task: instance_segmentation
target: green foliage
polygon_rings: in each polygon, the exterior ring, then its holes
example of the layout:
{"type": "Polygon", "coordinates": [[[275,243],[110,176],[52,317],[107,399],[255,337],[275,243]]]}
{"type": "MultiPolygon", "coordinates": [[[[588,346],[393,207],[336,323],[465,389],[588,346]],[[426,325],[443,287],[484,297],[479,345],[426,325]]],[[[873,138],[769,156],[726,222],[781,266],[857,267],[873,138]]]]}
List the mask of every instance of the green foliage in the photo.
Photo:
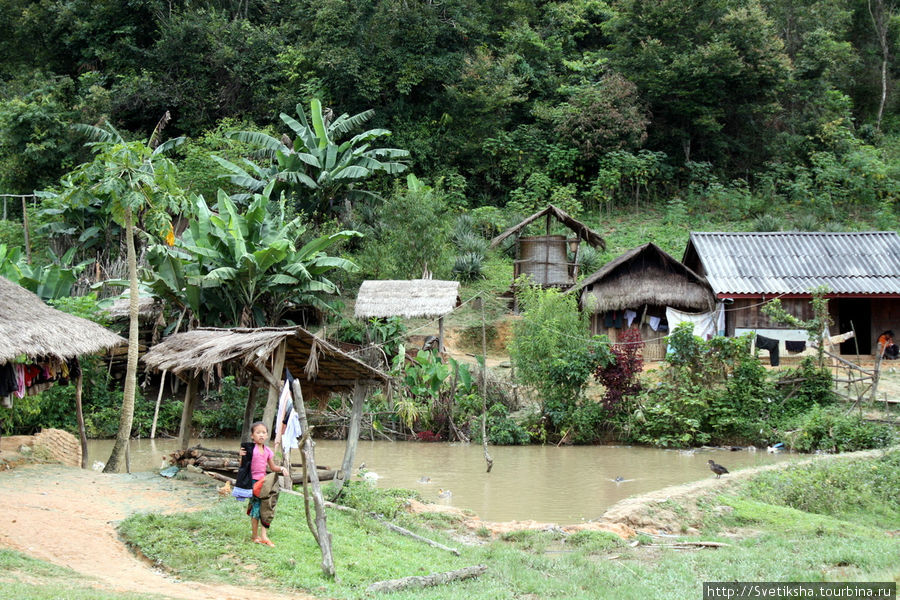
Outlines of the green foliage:
{"type": "Polygon", "coordinates": [[[358,217],[363,221],[367,221],[360,213],[372,211],[368,223],[360,223],[359,229],[366,234],[367,242],[362,248],[359,257],[361,268],[372,277],[384,279],[407,279],[420,278],[426,269],[439,277],[447,275],[449,271],[448,258],[449,228],[447,216],[447,196],[440,183],[433,188],[412,174],[408,174],[405,189],[397,185],[390,197],[379,207],[357,206],[358,217]]]}
{"type": "Polygon", "coordinates": [[[611,360],[607,341],[601,337],[588,336],[587,315],[579,310],[575,295],[561,293],[554,289],[543,289],[520,282],[517,296],[522,312],[522,319],[514,324],[514,336],[509,349],[520,381],[535,387],[541,398],[543,414],[549,422],[548,432],[552,435],[562,435],[573,425],[572,419],[583,399],[584,389],[591,374],[598,365],[606,364],[611,360]]]}
{"type": "Polygon", "coordinates": [[[871,458],[847,460],[840,459],[824,462],[795,466],[759,474],[747,486],[748,495],[759,500],[808,512],[859,521],[876,526],[899,521],[900,513],[896,500],[900,491],[900,452],[894,450],[871,458]]]}
{"type": "Polygon", "coordinates": [[[356,267],[348,259],[326,256],[325,250],[335,244],[360,234],[353,231],[344,231],[315,239],[298,248],[299,242],[306,229],[300,217],[287,220],[283,200],[280,206],[272,206],[269,199],[270,187],[261,195],[254,195],[247,209],[241,212],[227,194],[220,191],[214,213],[201,197],[191,198],[191,225],[175,243],[174,247],[157,244],[148,251],[148,261],[153,269],[143,274],[148,286],[156,295],[192,312],[194,316],[206,324],[241,326],[278,324],[288,306],[310,304],[328,310],[329,306],[318,294],[336,294],[337,286],[325,276],[332,270],[351,270],[356,267]]]}
{"type": "MultiPolygon", "coordinates": [[[[194,413],[194,421],[200,432],[198,437],[209,438],[227,436],[239,436],[243,425],[244,415],[248,399],[248,387],[237,385],[234,376],[229,375],[223,378],[219,387],[208,390],[207,394],[201,398],[198,407],[194,413]]],[[[251,421],[261,420],[265,403],[257,402],[255,413],[251,421]]]]}
{"type": "MultiPolygon", "coordinates": [[[[298,210],[316,214],[334,214],[344,208],[343,204],[371,198],[373,194],[354,188],[354,184],[365,181],[380,172],[392,175],[403,172],[408,167],[402,161],[410,155],[407,151],[394,148],[370,147],[374,142],[391,134],[387,129],[370,129],[347,139],[348,134],[373,117],[374,111],[370,110],[351,116],[345,113],[333,119],[323,111],[321,100],[316,98],[310,101],[310,115],[309,120],[300,103],[295,107],[299,121],[283,112],[280,116],[295,136],[293,142],[285,135],[277,139],[263,132],[247,131],[232,132],[231,136],[254,147],[272,163],[261,168],[245,158],[242,166],[219,157],[216,161],[230,173],[224,177],[235,185],[245,188],[252,193],[258,193],[271,184],[276,195],[285,194],[298,210]]],[[[247,194],[239,194],[236,199],[248,199],[247,194]]]]}
{"type": "Polygon", "coordinates": [[[791,449],[802,452],[812,452],[818,450],[830,452],[846,452],[866,449],[887,447],[896,442],[897,436],[891,425],[880,423],[868,422],[859,415],[847,415],[840,407],[828,408],[813,406],[809,411],[791,419],[786,419],[782,425],[784,432],[778,437],[791,449]]]}

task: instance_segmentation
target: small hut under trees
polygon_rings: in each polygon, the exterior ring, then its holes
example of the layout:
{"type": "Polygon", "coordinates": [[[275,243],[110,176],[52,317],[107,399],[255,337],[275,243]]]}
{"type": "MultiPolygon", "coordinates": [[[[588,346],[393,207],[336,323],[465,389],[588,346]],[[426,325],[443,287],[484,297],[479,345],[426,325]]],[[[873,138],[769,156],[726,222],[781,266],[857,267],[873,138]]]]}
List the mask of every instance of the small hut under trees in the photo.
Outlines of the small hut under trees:
{"type": "MultiPolygon", "coordinates": [[[[258,387],[268,387],[269,393],[263,419],[271,433],[275,428],[274,420],[279,396],[286,383],[282,376],[287,368],[295,378],[290,384],[293,398],[293,407],[299,418],[304,435],[300,448],[307,466],[316,510],[316,537],[323,554],[322,569],[327,574],[334,575],[329,536],[325,524],[324,499],[321,493],[307,420],[304,398],[322,396],[332,393],[352,391],[352,409],[345,456],[335,480],[338,492],[350,474],[355,456],[363,407],[369,387],[388,384],[388,376],[345,353],[301,327],[242,328],[227,329],[203,328],[170,336],[150,350],[143,359],[149,367],[170,372],[188,380],[179,435],[181,449],[188,449],[192,417],[197,397],[199,378],[212,372],[224,363],[231,362],[247,368],[253,374],[242,430],[242,440],[248,440],[258,387]]],[[[290,467],[290,456],[284,456],[284,465],[290,467]]]]}
{"type": "Polygon", "coordinates": [[[491,248],[496,247],[511,236],[515,236],[516,244],[513,279],[523,275],[529,275],[534,284],[543,287],[568,287],[576,282],[578,275],[578,262],[581,240],[596,248],[605,249],[605,242],[602,236],[571,216],[567,213],[551,204],[491,240],[491,248]],[[545,234],[541,236],[521,236],[522,233],[529,225],[545,217],[545,234]],[[553,218],[574,233],[574,237],[552,234],[553,218]],[[569,259],[570,253],[575,259],[569,259]]]}
{"type": "Polygon", "coordinates": [[[701,277],[652,243],[648,243],[625,253],[613,260],[569,290],[579,292],[579,302],[583,309],[591,312],[591,330],[593,334],[606,334],[615,342],[620,331],[631,326],[638,326],[644,341],[644,359],[659,360],[665,355],[666,342],[663,338],[667,334],[666,308],[692,313],[712,311],[715,306],[715,299],[709,284],[701,277]]]}
{"type": "MultiPolygon", "coordinates": [[[[92,321],[49,307],[36,295],[7,279],[0,276],[0,369],[11,367],[24,361],[29,364],[44,365],[54,362],[65,363],[67,369],[76,365],[79,356],[105,351],[126,343],[125,339],[92,321]]],[[[87,466],[87,443],[82,406],[82,379],[79,368],[74,376],[76,413],[81,441],[82,456],[81,462],[82,468],[87,466]]],[[[16,401],[13,393],[12,402],[16,401]]]]}
{"type": "Polygon", "coordinates": [[[357,298],[355,308],[355,316],[360,319],[383,318],[398,316],[408,319],[415,318],[438,318],[439,332],[439,351],[444,352],[444,316],[452,311],[460,304],[459,289],[459,282],[427,279],[413,280],[367,280],[362,283],[357,298]]]}

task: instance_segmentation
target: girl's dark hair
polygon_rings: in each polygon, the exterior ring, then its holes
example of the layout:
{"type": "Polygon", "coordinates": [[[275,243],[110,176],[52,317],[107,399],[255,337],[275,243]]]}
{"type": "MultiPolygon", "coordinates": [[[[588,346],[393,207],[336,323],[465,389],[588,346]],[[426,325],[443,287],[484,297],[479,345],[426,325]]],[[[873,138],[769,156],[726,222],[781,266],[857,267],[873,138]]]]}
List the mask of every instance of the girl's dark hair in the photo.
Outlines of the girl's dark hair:
{"type": "Polygon", "coordinates": [[[268,429],[265,423],[261,421],[256,421],[251,425],[250,429],[251,433],[254,431],[257,426],[263,426],[267,428],[265,429],[268,429]]]}

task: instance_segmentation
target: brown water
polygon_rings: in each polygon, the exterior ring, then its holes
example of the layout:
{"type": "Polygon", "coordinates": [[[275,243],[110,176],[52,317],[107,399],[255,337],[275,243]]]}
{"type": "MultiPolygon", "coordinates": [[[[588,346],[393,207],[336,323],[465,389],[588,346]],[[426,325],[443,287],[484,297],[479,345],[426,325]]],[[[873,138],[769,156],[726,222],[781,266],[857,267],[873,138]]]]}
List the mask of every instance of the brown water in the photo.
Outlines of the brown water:
{"type": "MultiPolygon", "coordinates": [[[[624,498],[669,486],[713,477],[706,463],[712,459],[732,470],[790,460],[792,455],[741,451],[713,450],[681,451],[629,446],[492,446],[489,450],[494,461],[492,473],[486,474],[482,446],[461,444],[370,441],[361,441],[357,453],[357,465],[365,463],[366,469],[378,476],[374,484],[380,487],[399,487],[417,490],[427,500],[471,510],[483,519],[491,521],[534,520],[570,524],[599,517],[609,506],[624,498]],[[438,498],[438,489],[451,490],[450,498],[438,498]],[[429,483],[419,482],[422,477],[431,478],[429,483]],[[612,481],[617,477],[625,478],[624,483],[612,481]]],[[[143,440],[131,441],[131,471],[158,470],[166,456],[177,448],[177,440],[143,440]]],[[[342,462],[345,442],[320,440],[316,442],[316,464],[337,467],[342,462]]],[[[106,461],[114,440],[94,440],[89,442],[89,462],[106,461]]],[[[233,439],[191,440],[213,448],[237,448],[238,440],[233,439]]]]}

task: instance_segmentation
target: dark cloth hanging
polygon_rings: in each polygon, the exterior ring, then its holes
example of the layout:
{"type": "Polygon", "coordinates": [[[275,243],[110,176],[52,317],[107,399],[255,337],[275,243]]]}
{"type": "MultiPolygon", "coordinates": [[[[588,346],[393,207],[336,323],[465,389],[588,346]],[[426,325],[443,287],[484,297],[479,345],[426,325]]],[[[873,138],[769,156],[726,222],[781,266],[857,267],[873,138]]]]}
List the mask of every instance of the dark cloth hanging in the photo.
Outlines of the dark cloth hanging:
{"type": "Polygon", "coordinates": [[[779,366],[780,362],[779,351],[779,341],[775,339],[769,338],[758,334],[756,338],[756,347],[765,350],[769,351],[770,365],[773,366],[779,366]]]}
{"type": "Polygon", "coordinates": [[[604,315],[604,325],[606,328],[610,328],[614,327],[614,315],[613,311],[607,311],[604,315]]]}
{"type": "Polygon", "coordinates": [[[796,353],[803,352],[806,348],[806,341],[786,341],[785,344],[787,352],[796,353]]]}
{"type": "Polygon", "coordinates": [[[250,469],[255,442],[243,442],[240,446],[246,450],[246,455],[241,457],[241,463],[237,475],[234,488],[251,489],[253,484],[250,469]]]}
{"type": "Polygon", "coordinates": [[[624,324],[624,311],[614,311],[613,315],[613,319],[614,327],[618,329],[622,329],[624,324]]]}
{"type": "Polygon", "coordinates": [[[10,395],[18,390],[18,384],[16,378],[15,370],[12,363],[4,363],[0,368],[0,397],[10,395]]]}

